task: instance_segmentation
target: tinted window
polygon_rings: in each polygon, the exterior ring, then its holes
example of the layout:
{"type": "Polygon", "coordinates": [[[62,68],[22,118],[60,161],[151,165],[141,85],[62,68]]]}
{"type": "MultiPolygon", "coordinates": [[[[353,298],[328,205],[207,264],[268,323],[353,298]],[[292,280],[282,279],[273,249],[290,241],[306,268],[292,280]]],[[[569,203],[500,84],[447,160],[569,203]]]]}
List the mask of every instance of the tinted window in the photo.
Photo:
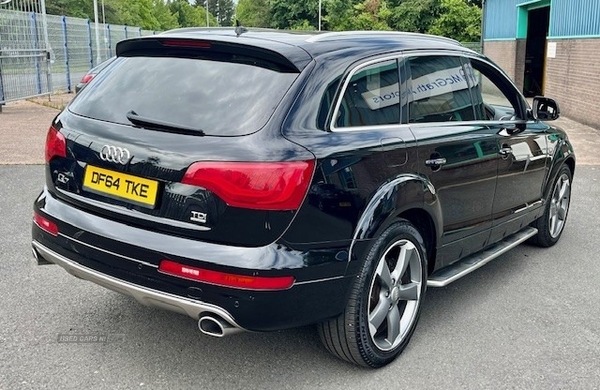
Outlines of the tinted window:
{"type": "Polygon", "coordinates": [[[458,57],[428,56],[410,58],[408,62],[410,70],[409,91],[409,123],[457,121],[466,121],[475,119],[469,89],[468,77],[470,73],[465,71],[458,57]]]}
{"type": "Polygon", "coordinates": [[[116,63],[99,74],[77,97],[70,106],[70,110],[77,114],[105,121],[131,125],[125,114],[132,110],[141,117],[151,118],[202,130],[208,135],[241,135],[256,131],[264,125],[296,77],[295,73],[283,73],[249,64],[222,62],[199,59],[160,57],[131,57],[118,59],[116,63]]]}
{"type": "Polygon", "coordinates": [[[340,127],[365,126],[393,124],[399,124],[400,120],[399,85],[398,69],[396,60],[390,60],[363,68],[353,75],[344,93],[335,126],[340,127]]]}

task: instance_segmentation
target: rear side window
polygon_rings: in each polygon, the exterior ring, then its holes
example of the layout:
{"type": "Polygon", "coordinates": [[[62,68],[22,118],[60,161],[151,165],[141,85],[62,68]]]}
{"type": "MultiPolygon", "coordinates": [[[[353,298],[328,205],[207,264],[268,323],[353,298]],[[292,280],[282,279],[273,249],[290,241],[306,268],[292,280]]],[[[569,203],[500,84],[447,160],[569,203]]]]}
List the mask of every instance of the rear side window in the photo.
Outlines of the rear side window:
{"type": "Polygon", "coordinates": [[[459,57],[431,56],[409,58],[410,75],[409,112],[409,123],[443,122],[450,121],[469,121],[474,119],[474,113],[469,88],[468,78],[473,76],[472,71],[465,71],[459,57]]]}
{"type": "Polygon", "coordinates": [[[230,136],[249,134],[263,127],[297,76],[297,73],[284,73],[254,65],[250,62],[238,63],[186,58],[160,57],[126,57],[117,59],[116,63],[102,71],[77,97],[70,106],[71,111],[80,115],[104,121],[132,125],[126,115],[132,111],[141,117],[148,118],[202,131],[205,135],[230,136]]]}
{"type": "Polygon", "coordinates": [[[400,102],[398,65],[396,60],[390,60],[368,66],[358,71],[352,76],[344,93],[338,112],[336,127],[348,127],[399,124],[400,120],[400,102]]]}

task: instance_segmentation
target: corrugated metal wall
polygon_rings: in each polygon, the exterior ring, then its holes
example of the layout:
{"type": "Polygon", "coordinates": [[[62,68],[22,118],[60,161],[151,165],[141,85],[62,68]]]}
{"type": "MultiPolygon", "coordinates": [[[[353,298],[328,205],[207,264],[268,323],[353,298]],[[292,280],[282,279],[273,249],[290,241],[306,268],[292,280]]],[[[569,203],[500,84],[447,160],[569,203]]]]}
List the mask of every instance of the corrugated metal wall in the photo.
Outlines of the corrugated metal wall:
{"type": "Polygon", "coordinates": [[[513,39],[516,37],[517,25],[517,5],[525,1],[526,0],[486,0],[485,9],[484,39],[513,39]]]}
{"type": "MultiPolygon", "coordinates": [[[[600,0],[551,0],[550,31],[548,36],[556,38],[563,37],[600,36],[600,0]]],[[[531,3],[527,0],[486,0],[485,9],[484,39],[515,39],[517,32],[517,13],[519,4],[531,3]]]]}
{"type": "Polygon", "coordinates": [[[600,36],[600,0],[552,0],[550,20],[550,37],[568,37],[591,36],[600,36]]]}

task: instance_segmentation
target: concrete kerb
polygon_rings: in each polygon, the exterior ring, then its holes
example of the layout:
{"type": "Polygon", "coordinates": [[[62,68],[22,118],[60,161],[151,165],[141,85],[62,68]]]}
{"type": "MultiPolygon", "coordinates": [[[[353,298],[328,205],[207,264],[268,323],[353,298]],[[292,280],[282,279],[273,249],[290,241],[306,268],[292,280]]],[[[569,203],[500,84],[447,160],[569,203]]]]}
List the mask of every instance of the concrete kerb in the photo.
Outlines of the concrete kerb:
{"type": "MultiPolygon", "coordinates": [[[[0,164],[44,164],[44,144],[47,131],[53,119],[73,98],[75,94],[59,94],[48,97],[33,98],[28,101],[19,101],[6,104],[0,114],[0,164]]],[[[600,165],[600,157],[596,147],[600,144],[600,130],[582,124],[566,118],[561,117],[555,124],[567,131],[569,138],[573,144],[577,155],[577,163],[581,165],[600,165]]]]}

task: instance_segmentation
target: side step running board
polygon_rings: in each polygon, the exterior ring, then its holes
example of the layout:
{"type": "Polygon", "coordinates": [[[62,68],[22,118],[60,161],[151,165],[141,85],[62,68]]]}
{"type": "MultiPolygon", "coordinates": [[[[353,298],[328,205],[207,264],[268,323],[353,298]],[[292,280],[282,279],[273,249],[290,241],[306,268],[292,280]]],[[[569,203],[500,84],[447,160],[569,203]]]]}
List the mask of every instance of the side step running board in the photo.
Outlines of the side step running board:
{"type": "Polygon", "coordinates": [[[538,230],[532,227],[528,227],[515,234],[508,237],[488,248],[482,251],[469,256],[431,274],[428,279],[428,287],[444,287],[456,280],[472,272],[486,264],[492,260],[525,241],[536,234],[538,230]]]}

